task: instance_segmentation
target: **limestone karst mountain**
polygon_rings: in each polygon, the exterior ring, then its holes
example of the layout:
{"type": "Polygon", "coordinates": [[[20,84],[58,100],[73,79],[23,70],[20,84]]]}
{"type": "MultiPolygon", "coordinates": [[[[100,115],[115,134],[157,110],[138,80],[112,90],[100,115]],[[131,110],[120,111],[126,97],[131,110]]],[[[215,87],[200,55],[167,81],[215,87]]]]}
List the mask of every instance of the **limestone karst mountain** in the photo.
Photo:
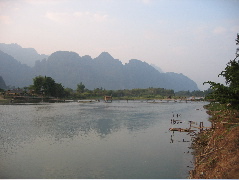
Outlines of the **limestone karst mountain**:
{"type": "Polygon", "coordinates": [[[5,82],[1,76],[0,77],[0,89],[7,89],[7,87],[5,83],[5,82]]]}
{"type": "Polygon", "coordinates": [[[16,44],[8,44],[0,43],[0,50],[6,53],[22,63],[23,64],[25,64],[31,67],[33,67],[35,63],[36,60],[40,60],[49,57],[46,55],[42,54],[38,54],[36,50],[33,48],[22,48],[20,45],[16,44]]]}
{"type": "Polygon", "coordinates": [[[56,80],[56,82],[61,83],[65,87],[76,89],[77,85],[81,82],[89,89],[100,88],[115,90],[120,89],[147,88],[150,87],[172,89],[175,91],[188,90],[190,91],[199,90],[195,82],[182,74],[172,73],[161,73],[149,64],[136,59],[133,59],[124,65],[120,60],[114,59],[108,52],[103,52],[97,57],[93,59],[89,56],[81,56],[75,52],[63,51],[58,51],[53,53],[46,59],[37,60],[34,66],[30,67],[20,62],[11,56],[4,52],[0,51],[0,75],[4,79],[7,86],[23,87],[32,84],[32,79],[38,75],[49,76],[56,80]]]}

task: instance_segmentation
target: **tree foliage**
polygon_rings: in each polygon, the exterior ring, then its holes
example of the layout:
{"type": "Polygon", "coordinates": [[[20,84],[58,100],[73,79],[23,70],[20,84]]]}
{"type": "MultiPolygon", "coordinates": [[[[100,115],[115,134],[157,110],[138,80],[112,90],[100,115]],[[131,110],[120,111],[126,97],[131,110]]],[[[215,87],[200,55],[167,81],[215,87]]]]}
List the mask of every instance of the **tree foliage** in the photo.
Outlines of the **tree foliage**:
{"type": "Polygon", "coordinates": [[[50,77],[49,77],[38,76],[33,79],[33,84],[32,88],[34,89],[36,93],[41,94],[47,96],[60,97],[64,97],[65,93],[64,88],[60,83],[56,83],[55,80],[50,77]]]}
{"type": "Polygon", "coordinates": [[[79,98],[90,98],[95,97],[95,98],[99,97],[108,96],[112,96],[115,98],[120,98],[118,99],[124,98],[122,99],[137,98],[147,99],[150,98],[161,98],[170,96],[174,96],[174,90],[170,90],[162,88],[152,88],[152,87],[145,89],[134,89],[128,90],[130,89],[118,90],[108,90],[102,88],[102,87],[100,88],[96,88],[93,90],[84,89],[84,92],[82,93],[77,92],[79,98]]]}
{"type": "Polygon", "coordinates": [[[77,92],[79,93],[83,93],[85,89],[85,85],[81,82],[80,84],[77,84],[77,92]]]}
{"type": "Polygon", "coordinates": [[[207,90],[201,91],[200,90],[196,91],[190,91],[192,92],[188,91],[179,91],[175,93],[176,96],[181,97],[193,97],[191,96],[198,97],[203,97],[207,95],[213,91],[210,89],[207,90]]]}
{"type": "MultiPolygon", "coordinates": [[[[231,103],[233,107],[239,108],[239,63],[237,59],[239,57],[238,50],[237,48],[236,56],[234,60],[230,60],[227,64],[227,65],[224,71],[223,71],[217,76],[223,76],[225,79],[225,84],[227,85],[224,85],[220,83],[217,83],[210,81],[204,83],[209,83],[213,91],[210,95],[210,98],[212,98],[221,103],[231,103]]],[[[239,34],[237,34],[236,44],[239,45],[239,34]]]]}

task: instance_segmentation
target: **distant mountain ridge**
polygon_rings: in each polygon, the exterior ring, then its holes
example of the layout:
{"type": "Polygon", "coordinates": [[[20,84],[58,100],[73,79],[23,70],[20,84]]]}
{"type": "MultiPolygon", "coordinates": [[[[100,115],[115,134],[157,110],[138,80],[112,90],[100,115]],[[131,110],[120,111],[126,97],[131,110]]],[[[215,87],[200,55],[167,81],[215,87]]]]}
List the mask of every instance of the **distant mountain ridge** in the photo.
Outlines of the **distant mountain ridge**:
{"type": "Polygon", "coordinates": [[[23,64],[25,64],[31,67],[33,67],[35,63],[36,60],[41,60],[45,58],[48,58],[48,56],[44,54],[38,54],[36,50],[33,48],[22,48],[20,45],[16,44],[8,44],[0,43],[0,50],[15,58],[15,59],[19,61],[23,64]]]}
{"type": "Polygon", "coordinates": [[[7,87],[5,83],[5,82],[1,76],[0,77],[0,89],[6,89],[7,87]]]}
{"type": "Polygon", "coordinates": [[[164,71],[159,67],[153,64],[149,64],[161,73],[164,73],[164,71]]]}
{"type": "Polygon", "coordinates": [[[11,56],[1,51],[0,52],[0,74],[8,87],[10,84],[10,86],[23,87],[32,84],[32,69],[28,66],[24,64],[22,64],[11,56]]]}
{"type": "Polygon", "coordinates": [[[175,90],[173,91],[190,90],[188,91],[199,90],[195,82],[182,74],[174,73],[161,73],[149,64],[136,59],[132,59],[124,65],[118,59],[114,59],[109,53],[103,52],[97,57],[93,59],[87,55],[82,57],[78,54],[74,52],[64,51],[58,51],[53,53],[47,58],[35,61],[35,66],[30,67],[21,63],[13,57],[2,51],[0,51],[0,74],[7,85],[18,87],[23,87],[32,84],[32,79],[39,75],[52,77],[57,83],[61,83],[65,87],[76,89],[77,84],[81,82],[89,89],[101,88],[101,87],[109,90],[143,88],[153,87],[158,88],[156,87],[175,90]]]}

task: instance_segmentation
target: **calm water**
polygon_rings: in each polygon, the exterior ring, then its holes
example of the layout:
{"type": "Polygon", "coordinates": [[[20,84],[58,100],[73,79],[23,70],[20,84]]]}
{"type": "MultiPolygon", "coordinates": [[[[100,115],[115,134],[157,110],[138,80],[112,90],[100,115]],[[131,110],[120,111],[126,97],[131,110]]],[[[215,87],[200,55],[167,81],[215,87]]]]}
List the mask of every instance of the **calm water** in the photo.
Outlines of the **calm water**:
{"type": "Polygon", "coordinates": [[[191,150],[188,148],[191,143],[186,141],[190,141],[191,137],[184,132],[171,132],[167,130],[172,127],[189,127],[188,121],[191,120],[198,122],[203,121],[205,126],[210,126],[209,122],[207,122],[208,116],[203,108],[204,103],[192,102],[187,103],[183,102],[155,103],[149,103],[137,101],[115,101],[112,103],[70,103],[26,105],[0,105],[0,178],[114,178],[187,178],[189,170],[193,168],[191,150]],[[172,118],[182,120],[182,123],[173,125],[171,123],[172,118]],[[181,114],[177,118],[176,114],[181,114]]]}

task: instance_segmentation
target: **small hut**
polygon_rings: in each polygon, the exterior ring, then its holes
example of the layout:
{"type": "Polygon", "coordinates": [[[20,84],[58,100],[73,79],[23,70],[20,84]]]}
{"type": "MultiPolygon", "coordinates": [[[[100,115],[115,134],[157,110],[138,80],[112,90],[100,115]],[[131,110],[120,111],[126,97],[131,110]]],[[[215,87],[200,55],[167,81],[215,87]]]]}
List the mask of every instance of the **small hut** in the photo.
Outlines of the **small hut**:
{"type": "Polygon", "coordinates": [[[110,102],[111,104],[112,100],[112,96],[104,96],[104,101],[108,103],[110,102]]]}

